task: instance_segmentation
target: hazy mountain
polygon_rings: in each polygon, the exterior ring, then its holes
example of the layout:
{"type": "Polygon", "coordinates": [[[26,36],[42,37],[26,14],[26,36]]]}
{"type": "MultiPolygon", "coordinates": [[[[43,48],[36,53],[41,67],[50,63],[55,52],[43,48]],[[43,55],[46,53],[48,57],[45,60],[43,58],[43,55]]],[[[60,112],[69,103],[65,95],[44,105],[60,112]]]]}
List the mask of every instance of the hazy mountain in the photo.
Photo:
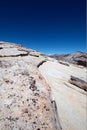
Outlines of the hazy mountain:
{"type": "Polygon", "coordinates": [[[71,63],[84,66],[87,66],[87,53],[78,51],[70,54],[60,54],[62,55],[58,54],[51,55],[49,56],[58,60],[61,60],[71,63]]]}
{"type": "MultiPolygon", "coordinates": [[[[86,113],[87,107],[86,103],[87,93],[86,70],[87,69],[83,66],[76,65],[69,63],[64,62],[66,61],[58,61],[43,54],[34,50],[25,48],[20,45],[9,43],[4,42],[0,42],[0,130],[62,130],[86,130],[86,113]]],[[[69,58],[70,56],[75,58],[75,54],[78,55],[78,54],[83,55],[83,53],[79,52],[78,52],[71,55],[70,54],[65,56],[69,58]]],[[[63,56],[62,55],[58,57],[65,57],[63,56]]]]}

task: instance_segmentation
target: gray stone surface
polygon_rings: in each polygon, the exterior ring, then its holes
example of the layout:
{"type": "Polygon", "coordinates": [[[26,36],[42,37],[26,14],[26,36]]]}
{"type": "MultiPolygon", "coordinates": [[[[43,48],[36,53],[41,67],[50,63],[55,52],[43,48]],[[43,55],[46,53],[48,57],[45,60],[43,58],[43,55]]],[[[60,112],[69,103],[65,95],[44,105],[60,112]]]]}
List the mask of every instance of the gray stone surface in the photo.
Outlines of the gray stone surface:
{"type": "Polygon", "coordinates": [[[87,106],[86,104],[87,92],[82,89],[81,89],[74,84],[69,83],[70,77],[73,76],[78,78],[85,82],[87,80],[86,73],[86,68],[77,65],[73,65],[64,61],[58,62],[58,61],[43,54],[34,50],[25,48],[20,45],[9,43],[4,42],[0,42],[0,130],[62,130],[86,130],[86,123],[87,119],[86,114],[87,106]]]}
{"type": "Polygon", "coordinates": [[[51,96],[51,90],[49,86],[38,70],[37,65],[44,59],[46,59],[42,56],[40,56],[40,53],[35,51],[29,50],[18,45],[7,43],[0,43],[0,130],[56,130],[60,130],[59,128],[57,129],[55,119],[54,113],[51,101],[52,101],[51,96]]]}
{"type": "Polygon", "coordinates": [[[56,102],[58,110],[59,118],[62,129],[63,130],[86,130],[87,128],[87,91],[86,91],[79,87],[75,84],[74,85],[70,83],[69,82],[71,75],[74,77],[77,77],[79,79],[83,79],[80,81],[87,81],[87,69],[85,67],[81,67],[81,68],[75,65],[69,64],[69,66],[56,62],[48,61],[39,67],[39,69],[40,71],[43,76],[48,84],[51,88],[51,91],[52,97],[56,102]]]}

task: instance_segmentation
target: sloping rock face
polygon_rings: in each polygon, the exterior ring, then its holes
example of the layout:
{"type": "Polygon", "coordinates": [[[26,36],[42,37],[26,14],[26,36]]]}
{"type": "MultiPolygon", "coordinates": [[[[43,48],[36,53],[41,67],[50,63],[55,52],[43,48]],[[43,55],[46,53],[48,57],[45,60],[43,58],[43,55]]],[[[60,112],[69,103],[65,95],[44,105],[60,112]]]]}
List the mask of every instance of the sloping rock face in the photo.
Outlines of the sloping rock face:
{"type": "Polygon", "coordinates": [[[49,56],[58,60],[62,60],[70,63],[83,66],[87,67],[87,53],[79,52],[74,52],[76,53],[68,54],[67,54],[60,55],[56,54],[49,56]]]}
{"type": "Polygon", "coordinates": [[[41,53],[34,50],[25,48],[19,45],[9,43],[1,42],[0,45],[0,130],[55,130],[86,130],[86,126],[87,118],[86,113],[87,107],[86,100],[87,96],[87,92],[82,85],[83,81],[85,84],[85,88],[87,88],[86,75],[86,71],[87,71],[85,67],[77,66],[73,64],[67,63],[64,61],[59,61],[49,57],[41,53]],[[74,77],[74,83],[71,82],[71,77],[74,77]]]}
{"type": "Polygon", "coordinates": [[[87,123],[86,125],[87,119],[87,92],[85,91],[83,85],[82,87],[82,82],[84,82],[85,84],[86,89],[87,87],[87,82],[86,82],[87,78],[86,73],[87,71],[85,67],[78,67],[75,65],[69,64],[69,66],[56,62],[58,61],[50,62],[52,61],[48,61],[38,68],[46,80],[46,82],[50,85],[52,93],[52,97],[56,102],[58,110],[60,120],[60,124],[61,124],[63,130],[86,130],[87,128],[87,123]],[[70,82],[71,76],[73,76],[75,81],[73,82],[75,83],[70,82]]]}
{"type": "Polygon", "coordinates": [[[55,115],[56,109],[54,108],[51,96],[51,91],[50,87],[40,73],[37,67],[40,62],[46,59],[46,58],[40,55],[40,53],[35,51],[24,48],[19,45],[7,43],[0,43],[0,130],[61,130],[60,125],[57,121],[55,115]]]}

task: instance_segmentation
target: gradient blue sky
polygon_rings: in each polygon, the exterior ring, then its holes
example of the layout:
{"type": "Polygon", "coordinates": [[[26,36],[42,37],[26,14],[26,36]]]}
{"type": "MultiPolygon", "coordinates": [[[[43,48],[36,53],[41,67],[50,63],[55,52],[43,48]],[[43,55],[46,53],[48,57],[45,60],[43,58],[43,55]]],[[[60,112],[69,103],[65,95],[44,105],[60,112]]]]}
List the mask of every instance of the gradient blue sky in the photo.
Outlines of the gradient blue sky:
{"type": "Polygon", "coordinates": [[[48,54],[55,53],[67,53],[77,51],[86,51],[86,4],[86,0],[0,0],[0,41],[7,41],[17,43],[21,43],[25,46],[48,54]]]}

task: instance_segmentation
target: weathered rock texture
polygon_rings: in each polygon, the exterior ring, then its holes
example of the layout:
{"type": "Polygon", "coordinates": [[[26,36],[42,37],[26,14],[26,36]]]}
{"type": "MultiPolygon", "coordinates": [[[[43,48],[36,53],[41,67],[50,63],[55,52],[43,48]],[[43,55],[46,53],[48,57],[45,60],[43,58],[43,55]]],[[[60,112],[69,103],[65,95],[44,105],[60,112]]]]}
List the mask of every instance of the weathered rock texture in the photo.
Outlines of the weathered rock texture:
{"type": "Polygon", "coordinates": [[[51,96],[51,90],[49,86],[38,70],[37,67],[44,59],[45,61],[45,57],[41,56],[39,52],[33,51],[14,44],[0,43],[0,130],[60,130],[60,126],[59,125],[57,126],[58,123],[55,119],[55,114],[54,116],[55,111],[53,107],[51,96]]]}
{"type": "Polygon", "coordinates": [[[86,68],[84,67],[80,67],[67,63],[68,64],[59,62],[57,60],[50,58],[43,54],[34,50],[25,48],[19,45],[8,43],[0,42],[0,130],[62,130],[86,130],[86,108],[87,110],[86,102],[87,92],[84,90],[70,83],[69,82],[71,75],[78,78],[84,80],[82,81],[86,82],[86,68]]]}

